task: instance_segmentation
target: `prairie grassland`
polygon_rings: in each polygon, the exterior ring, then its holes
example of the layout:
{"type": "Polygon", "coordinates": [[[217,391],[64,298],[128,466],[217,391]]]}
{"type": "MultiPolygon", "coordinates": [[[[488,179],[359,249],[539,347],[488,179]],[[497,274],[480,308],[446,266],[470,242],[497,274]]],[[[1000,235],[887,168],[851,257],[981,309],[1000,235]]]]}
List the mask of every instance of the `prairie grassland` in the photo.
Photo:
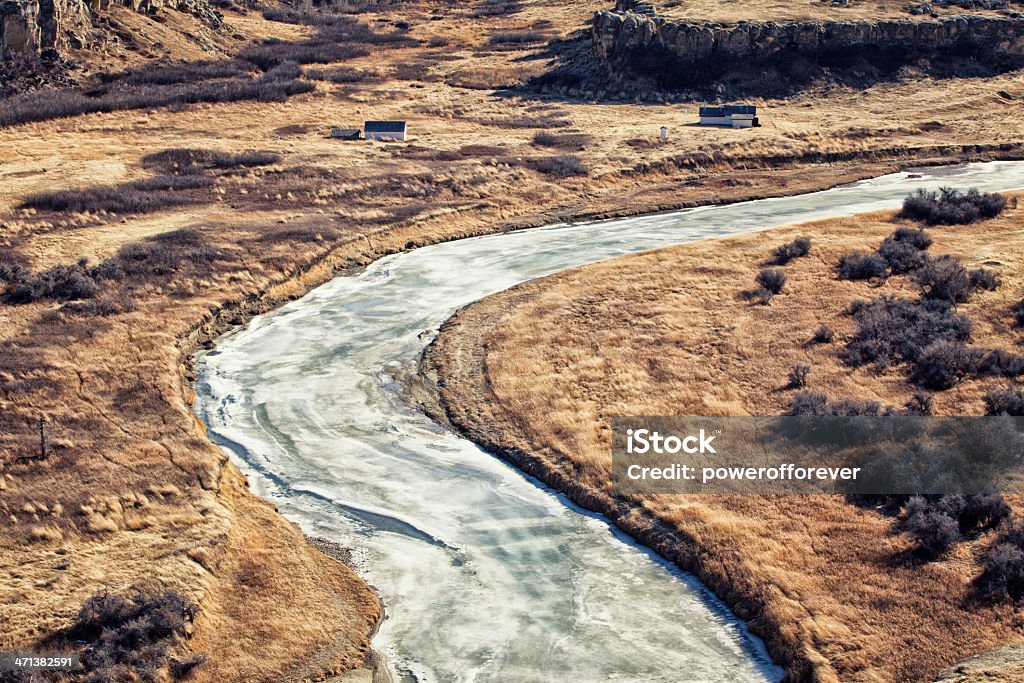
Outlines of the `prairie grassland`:
{"type": "MultiPolygon", "coordinates": [[[[563,489],[584,505],[610,513],[620,526],[642,537],[663,523],[677,535],[654,531],[645,537],[663,554],[695,572],[749,620],[796,678],[825,681],[929,681],[945,666],[990,647],[1024,640],[1018,605],[975,605],[969,588],[993,534],[960,545],[944,560],[923,564],[906,560],[914,544],[889,515],[851,505],[838,496],[645,496],[623,501],[609,485],[611,415],[771,415],[784,413],[795,391],[786,386],[793,365],[810,365],[809,389],[836,399],[862,399],[902,409],[913,393],[905,368],[849,368],[842,360],[843,347],[856,328],[847,312],[851,301],[889,294],[917,297],[918,289],[904,276],[892,276],[880,287],[835,278],[839,256],[855,249],[872,250],[900,224],[889,211],[704,241],[612,260],[535,280],[483,300],[453,316],[427,354],[425,368],[446,380],[440,392],[446,416],[467,434],[563,489]],[[786,264],[786,286],[766,307],[745,296],[775,248],[799,236],[812,238],[811,254],[786,264]],[[831,343],[808,343],[823,324],[836,332],[831,343]]],[[[1018,351],[1023,338],[1011,311],[1024,294],[1024,209],[1017,208],[996,219],[968,226],[930,228],[933,254],[955,254],[972,266],[992,267],[1003,282],[995,291],[980,292],[956,309],[974,322],[973,340],[984,346],[1018,351]]],[[[1006,386],[1006,380],[968,379],[933,399],[936,415],[984,414],[983,391],[1006,386]]]]}
{"type": "MultiPolygon", "coordinates": [[[[361,660],[380,607],[367,586],[350,571],[309,548],[298,531],[245,491],[242,479],[192,415],[187,357],[219,333],[338,274],[385,254],[444,240],[582,217],[605,216],[808,191],[891,171],[902,164],[1017,155],[1024,143],[1024,124],[1014,112],[1024,87],[1014,76],[880,84],[863,92],[838,88],[826,99],[811,95],[766,103],[765,128],[749,131],[697,129],[694,106],[599,101],[596,93],[568,99],[525,84],[546,71],[560,39],[571,40],[606,2],[534,1],[514,3],[477,2],[454,6],[410,2],[364,11],[355,17],[380,32],[402,32],[409,40],[367,44],[367,55],[308,68],[313,90],[281,102],[222,102],[96,113],[0,128],[0,269],[15,265],[36,278],[55,271],[96,278],[94,298],[76,302],[56,291],[24,303],[0,303],[0,570],[0,599],[6,606],[0,647],[28,646],[69,622],[86,597],[104,590],[124,592],[156,585],[178,589],[201,607],[191,648],[209,655],[196,680],[286,680],[354,666],[361,660]],[[109,188],[129,188],[166,174],[208,178],[169,193],[182,201],[147,204],[147,212],[102,202],[109,188]],[[252,151],[271,161],[262,166],[155,168],[149,155],[191,149],[230,155],[252,151]],[[329,140],[329,129],[385,118],[408,119],[412,138],[406,145],[329,140]],[[74,196],[77,212],[27,205],[25,200],[44,191],[74,196]],[[574,135],[571,150],[552,147],[536,134],[574,135]],[[38,419],[44,417],[48,458],[39,461],[38,419]],[[661,125],[672,128],[668,142],[656,140],[661,125]]],[[[169,23],[149,30],[156,57],[207,60],[236,50],[238,43],[204,47],[169,23]]],[[[306,40],[317,29],[226,10],[225,21],[244,39],[306,40]]],[[[118,53],[119,68],[143,68],[143,59],[118,53]]],[[[111,70],[109,60],[86,61],[87,68],[111,70]]]]}

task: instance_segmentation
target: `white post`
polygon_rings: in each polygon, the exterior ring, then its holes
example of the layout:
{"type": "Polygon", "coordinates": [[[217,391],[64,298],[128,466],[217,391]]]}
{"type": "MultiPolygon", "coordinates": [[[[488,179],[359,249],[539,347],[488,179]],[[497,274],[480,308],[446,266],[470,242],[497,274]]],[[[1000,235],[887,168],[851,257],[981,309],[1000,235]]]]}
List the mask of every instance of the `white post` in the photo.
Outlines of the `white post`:
{"type": "Polygon", "coordinates": [[[667,140],[668,135],[668,131],[667,127],[663,126],[662,126],[660,130],[660,139],[665,140],[667,140]]]}

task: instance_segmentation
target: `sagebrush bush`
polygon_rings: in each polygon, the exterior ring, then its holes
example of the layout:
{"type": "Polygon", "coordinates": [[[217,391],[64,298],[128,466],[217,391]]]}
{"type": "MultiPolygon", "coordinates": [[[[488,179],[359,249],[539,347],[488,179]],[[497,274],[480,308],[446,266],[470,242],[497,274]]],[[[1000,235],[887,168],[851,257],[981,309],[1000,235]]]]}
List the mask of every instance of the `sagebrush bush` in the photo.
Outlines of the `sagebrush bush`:
{"type": "Polygon", "coordinates": [[[821,325],[814,334],[812,338],[812,343],[820,344],[831,343],[835,337],[835,333],[833,329],[825,325],[821,325]]]}
{"type": "Polygon", "coordinates": [[[121,85],[116,83],[105,91],[93,94],[67,90],[46,90],[18,95],[0,102],[0,127],[10,126],[22,123],[70,117],[86,114],[199,103],[221,103],[251,100],[267,102],[282,102],[292,96],[313,90],[315,85],[306,81],[247,77],[217,80],[188,82],[164,86],[144,85],[121,85]]]}
{"type": "Polygon", "coordinates": [[[908,244],[920,251],[927,250],[932,244],[932,239],[925,230],[919,228],[899,227],[888,239],[894,241],[908,244]]]}
{"type": "Polygon", "coordinates": [[[136,310],[135,301],[125,291],[99,296],[88,300],[67,302],[59,311],[70,315],[95,316],[104,317],[129,312],[136,310]]]}
{"type": "Polygon", "coordinates": [[[281,8],[265,10],[264,15],[275,21],[318,26],[315,37],[300,41],[288,41],[272,38],[246,48],[238,55],[238,59],[251,63],[264,72],[286,62],[301,64],[325,64],[370,55],[369,45],[386,45],[395,47],[416,45],[420,42],[401,30],[385,33],[377,33],[366,24],[344,15],[321,8],[306,10],[281,8]]]}
{"type": "Polygon", "coordinates": [[[828,399],[825,394],[808,391],[800,391],[791,398],[787,415],[791,416],[820,415],[827,415],[828,399]]]}
{"type": "Polygon", "coordinates": [[[843,399],[835,401],[830,401],[825,394],[808,391],[800,391],[795,394],[791,400],[787,415],[794,416],[838,416],[842,417],[861,416],[874,416],[883,413],[880,403],[872,401],[862,401],[851,399],[843,399]]]}
{"type": "Polygon", "coordinates": [[[195,175],[162,175],[135,181],[128,185],[131,189],[148,192],[177,191],[206,188],[213,185],[213,179],[207,176],[195,175]]]}
{"type": "Polygon", "coordinates": [[[808,381],[811,370],[810,365],[794,365],[790,370],[788,378],[788,382],[787,386],[790,388],[803,388],[807,386],[808,381]]]}
{"type": "Polygon", "coordinates": [[[249,62],[269,76],[274,69],[288,63],[299,65],[314,64],[327,64],[367,56],[370,52],[362,46],[338,44],[332,41],[317,39],[301,42],[291,42],[273,38],[245,48],[238,55],[239,59],[249,62]]]}
{"type": "Polygon", "coordinates": [[[545,41],[549,38],[548,34],[539,31],[523,30],[507,30],[505,31],[496,31],[491,34],[489,41],[491,45],[502,45],[513,44],[518,45],[545,41]]]}
{"type": "Polygon", "coordinates": [[[520,12],[523,8],[523,3],[518,0],[485,0],[480,4],[479,8],[474,10],[472,16],[476,18],[482,17],[499,16],[506,16],[520,12]]]}
{"type": "Polygon", "coordinates": [[[43,300],[70,301],[88,299],[97,293],[98,285],[83,262],[71,265],[57,265],[33,276],[27,270],[8,287],[4,300],[13,304],[25,304],[43,300]]]}
{"type": "Polygon", "coordinates": [[[966,537],[997,528],[1003,520],[1008,519],[1011,513],[1011,508],[1002,496],[998,494],[975,494],[971,495],[957,494],[943,495],[933,506],[936,510],[945,514],[957,521],[960,533],[966,537]]]}
{"type": "Polygon", "coordinates": [[[195,174],[207,169],[223,169],[246,168],[270,165],[280,162],[282,158],[279,154],[267,151],[245,151],[237,153],[229,153],[205,149],[185,148],[171,148],[142,157],[142,165],[147,168],[156,168],[168,172],[195,174]]]}
{"type": "Polygon", "coordinates": [[[998,543],[986,554],[982,572],[976,581],[975,586],[979,594],[983,599],[994,602],[1019,601],[1024,594],[1024,552],[1019,546],[1009,543],[998,543]]]}
{"type": "Polygon", "coordinates": [[[344,66],[340,66],[327,69],[306,69],[305,74],[307,78],[320,81],[327,81],[340,84],[355,83],[365,83],[378,82],[383,80],[381,74],[375,71],[344,66]]]}
{"type": "Polygon", "coordinates": [[[1000,494],[952,494],[939,496],[914,496],[907,501],[903,528],[910,532],[918,542],[918,551],[928,559],[935,559],[961,540],[996,528],[1011,515],[1011,509],[1000,494]]]}
{"type": "Polygon", "coordinates": [[[159,233],[149,237],[147,241],[164,244],[190,248],[205,247],[207,242],[206,238],[201,231],[195,228],[181,228],[175,230],[159,233]]]}
{"type": "Polygon", "coordinates": [[[264,234],[259,238],[261,242],[282,243],[297,242],[304,243],[330,241],[338,238],[341,233],[337,230],[328,226],[295,226],[272,230],[264,234]]]}
{"type": "Polygon", "coordinates": [[[960,379],[978,368],[977,355],[962,342],[939,339],[924,347],[915,361],[911,380],[928,389],[940,391],[952,388],[960,379]]]}
{"type": "Polygon", "coordinates": [[[590,168],[579,156],[568,154],[536,158],[529,161],[531,167],[544,174],[559,177],[587,176],[590,172],[590,168]]]}
{"type": "Polygon", "coordinates": [[[907,505],[908,516],[904,522],[903,526],[917,541],[919,553],[929,559],[935,559],[941,556],[962,539],[957,522],[946,514],[930,509],[926,502],[916,504],[924,499],[920,497],[914,497],[907,505]]]}
{"type": "Polygon", "coordinates": [[[248,64],[234,60],[219,60],[217,61],[198,61],[162,66],[148,66],[138,70],[121,72],[100,74],[101,82],[137,85],[168,85],[245,76],[251,68],[248,64]]]}
{"type": "Polygon", "coordinates": [[[149,213],[174,207],[209,201],[209,197],[182,193],[186,191],[205,188],[213,184],[212,178],[200,176],[160,176],[118,185],[108,185],[43,192],[30,195],[21,202],[19,208],[41,211],[68,212],[149,213]]]}
{"type": "Polygon", "coordinates": [[[763,287],[759,287],[749,292],[745,293],[750,299],[762,305],[769,305],[774,295],[771,291],[763,287]]]}
{"type": "Polygon", "coordinates": [[[876,254],[861,252],[852,252],[841,256],[837,267],[838,277],[844,280],[868,280],[887,277],[888,273],[888,265],[884,258],[876,254]]]}
{"type": "Polygon", "coordinates": [[[810,252],[811,246],[811,242],[809,238],[805,237],[799,237],[786,244],[781,245],[774,250],[772,261],[775,265],[785,265],[795,258],[804,257],[810,252]]]}
{"type": "Polygon", "coordinates": [[[942,188],[937,192],[920,189],[906,198],[899,216],[907,219],[921,221],[931,225],[960,225],[969,224],[979,220],[993,218],[1003,212],[1007,205],[1006,197],[998,193],[982,193],[975,189],[962,192],[955,188],[942,188]]]}
{"type": "Polygon", "coordinates": [[[899,362],[917,362],[925,348],[939,340],[965,343],[970,337],[972,327],[969,319],[957,313],[947,301],[922,300],[918,301],[884,295],[871,301],[857,301],[850,309],[858,327],[846,348],[846,361],[855,367],[868,363],[876,363],[883,366],[899,362]]]}
{"type": "Polygon", "coordinates": [[[293,61],[284,61],[266,71],[264,75],[264,79],[269,80],[292,80],[297,79],[303,76],[303,70],[300,64],[293,61]]]}
{"type": "Polygon", "coordinates": [[[933,409],[933,396],[926,392],[917,390],[912,393],[911,399],[905,405],[907,413],[913,415],[932,415],[933,409]]]}
{"type": "Polygon", "coordinates": [[[1001,349],[993,349],[981,355],[978,367],[978,373],[1000,377],[1014,378],[1024,374],[1024,355],[1014,353],[1001,349]]]}
{"type": "Polygon", "coordinates": [[[972,290],[978,290],[993,291],[998,288],[1000,281],[993,270],[986,268],[978,268],[968,271],[969,280],[972,290]]]}
{"type": "Polygon", "coordinates": [[[85,681],[98,683],[102,681],[162,681],[169,675],[176,680],[191,671],[202,662],[201,656],[179,661],[172,660],[168,655],[169,647],[188,638],[187,627],[195,618],[198,609],[176,590],[126,597],[109,593],[93,596],[83,603],[76,620],[64,636],[66,640],[86,645],[80,659],[86,673],[85,681]]]}
{"type": "Polygon", "coordinates": [[[287,7],[265,9],[262,14],[266,20],[282,23],[311,26],[332,24],[336,22],[354,22],[354,18],[323,11],[314,11],[298,9],[287,7]]]}
{"type": "Polygon", "coordinates": [[[482,125],[507,129],[550,129],[571,127],[574,123],[569,119],[550,114],[533,115],[529,114],[518,114],[520,115],[477,117],[468,120],[482,125]]]}
{"type": "Polygon", "coordinates": [[[134,310],[135,306],[128,291],[113,289],[111,284],[137,279],[149,282],[154,276],[166,277],[184,270],[203,274],[214,261],[233,261],[236,257],[234,253],[217,250],[209,245],[203,234],[198,230],[186,228],[158,234],[142,241],[124,244],[115,255],[90,268],[84,259],[73,265],[59,265],[34,275],[28,269],[20,270],[16,279],[8,281],[2,297],[5,302],[13,304],[24,304],[42,300],[65,302],[83,302],[65,306],[62,311],[72,314],[111,315],[134,310]]]}
{"type": "Polygon", "coordinates": [[[890,270],[894,274],[904,274],[916,270],[925,264],[925,254],[910,242],[896,240],[891,237],[887,237],[878,248],[878,255],[884,259],[890,270]]]}
{"type": "Polygon", "coordinates": [[[583,150],[593,141],[593,136],[588,134],[580,133],[552,133],[545,131],[539,131],[533,137],[533,144],[539,146],[549,147],[579,151],[583,150]]]}
{"type": "Polygon", "coordinates": [[[0,248],[0,281],[8,282],[17,280],[28,268],[28,262],[20,253],[12,249],[0,248]]]}
{"type": "Polygon", "coordinates": [[[923,298],[948,301],[952,303],[962,303],[968,301],[973,290],[970,274],[963,266],[959,259],[951,256],[944,256],[934,259],[930,258],[912,276],[914,281],[921,289],[923,298]]]}
{"type": "Polygon", "coordinates": [[[782,292],[786,282],[786,272],[779,268],[762,268],[756,277],[756,281],[760,286],[774,295],[782,292]]]}
{"type": "Polygon", "coordinates": [[[986,415],[993,416],[1006,415],[1016,417],[1024,417],[1024,389],[1011,386],[1004,389],[988,391],[983,398],[986,408],[986,415]]]}
{"type": "Polygon", "coordinates": [[[948,299],[924,299],[916,301],[892,297],[881,297],[869,302],[855,301],[850,311],[859,326],[846,348],[846,361],[854,367],[873,362],[883,368],[895,363],[906,362],[911,365],[911,379],[920,386],[932,390],[947,390],[965,376],[975,373],[1010,378],[1024,374],[1024,356],[999,349],[986,351],[967,346],[972,328],[969,318],[956,313],[948,299]]]}
{"type": "Polygon", "coordinates": [[[1012,325],[1016,328],[1024,328],[1024,300],[1022,300],[1014,305],[1011,310],[1014,320],[1012,325]]]}
{"type": "Polygon", "coordinates": [[[992,547],[985,557],[982,573],[974,583],[980,597],[993,602],[1017,601],[1024,597],[1024,526],[1015,520],[1005,525],[992,547]]]}
{"type": "Polygon", "coordinates": [[[373,30],[368,24],[358,21],[333,21],[327,23],[319,29],[317,39],[351,45],[357,44],[382,46],[388,48],[409,47],[419,45],[420,41],[408,35],[409,25],[404,22],[398,22],[394,24],[397,30],[384,33],[379,33],[373,30]]]}

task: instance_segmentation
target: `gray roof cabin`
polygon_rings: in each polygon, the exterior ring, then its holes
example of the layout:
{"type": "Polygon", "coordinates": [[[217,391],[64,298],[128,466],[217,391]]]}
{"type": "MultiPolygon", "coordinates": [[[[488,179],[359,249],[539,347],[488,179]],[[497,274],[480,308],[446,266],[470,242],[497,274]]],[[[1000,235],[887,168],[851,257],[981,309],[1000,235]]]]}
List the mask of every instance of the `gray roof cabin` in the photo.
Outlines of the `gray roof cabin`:
{"type": "Polygon", "coordinates": [[[699,112],[700,124],[705,125],[739,127],[752,127],[760,125],[757,115],[756,106],[748,105],[724,105],[722,106],[701,106],[699,112]]]}

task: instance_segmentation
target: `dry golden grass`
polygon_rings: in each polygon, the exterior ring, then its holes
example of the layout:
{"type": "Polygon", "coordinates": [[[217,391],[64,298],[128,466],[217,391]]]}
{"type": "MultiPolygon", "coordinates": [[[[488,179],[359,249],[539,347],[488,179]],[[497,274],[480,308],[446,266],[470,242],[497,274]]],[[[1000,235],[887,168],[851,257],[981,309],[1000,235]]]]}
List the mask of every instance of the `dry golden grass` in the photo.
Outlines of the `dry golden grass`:
{"type": "MultiPolygon", "coordinates": [[[[443,330],[427,356],[427,368],[445,379],[441,395],[448,418],[467,433],[561,487],[589,507],[614,511],[617,498],[610,485],[610,417],[618,415],[767,415],[784,413],[793,391],[786,388],[788,371],[795,363],[812,365],[809,388],[837,398],[868,399],[901,408],[913,392],[902,367],[879,374],[871,368],[849,369],[839,355],[854,326],[845,312],[852,300],[885,294],[917,295],[905,277],[894,277],[881,287],[835,279],[838,256],[856,248],[872,249],[897,226],[891,213],[877,213],[700,242],[612,260],[532,281],[484,300],[457,314],[443,330]],[[804,234],[813,240],[812,254],[788,264],[786,289],[765,307],[743,296],[775,247],[804,234]],[[806,345],[822,323],[837,331],[833,344],[806,345]]],[[[920,566],[900,560],[913,541],[894,530],[893,518],[853,506],[833,496],[649,496],[630,499],[628,512],[614,512],[619,525],[642,536],[655,519],[679,530],[674,543],[664,543],[658,550],[697,573],[749,619],[794,675],[824,681],[928,681],[944,666],[994,645],[1024,641],[1018,606],[979,607],[970,601],[969,587],[992,535],[961,545],[948,559],[920,566]]],[[[957,309],[972,319],[978,344],[1018,349],[1022,334],[1012,329],[1011,306],[1024,294],[1024,209],[1014,209],[997,219],[968,227],[933,228],[933,253],[954,253],[972,265],[992,266],[1004,282],[995,292],[982,292],[957,309]]],[[[1006,382],[971,380],[935,397],[938,414],[983,414],[982,392],[1006,382]]]]}
{"type": "Polygon", "coordinates": [[[250,41],[271,37],[294,40],[310,31],[305,27],[284,25],[266,21],[258,11],[242,14],[232,10],[226,10],[227,30],[216,30],[187,12],[161,9],[152,15],[115,4],[109,4],[97,15],[102,17],[103,37],[94,44],[73,53],[72,75],[78,76],[133,69],[156,61],[182,61],[205,60],[229,57],[250,41]],[[119,40],[109,40],[113,35],[119,40]]]}
{"type": "MultiPolygon", "coordinates": [[[[358,663],[379,608],[368,588],[343,566],[327,561],[267,505],[245,493],[241,478],[191,414],[186,355],[232,325],[379,255],[442,240],[581,217],[623,214],[813,190],[893,170],[900,164],[1017,154],[1024,139],[1024,124],[1000,90],[1019,98],[1024,88],[1015,77],[880,84],[862,92],[838,88],[824,101],[811,94],[786,101],[763,102],[766,127],[750,131],[692,128],[696,107],[564,100],[523,91],[496,93],[486,88],[515,85],[546,68],[548,45],[493,44],[493,35],[516,30],[570,37],[606,2],[530,1],[506,17],[481,15],[482,2],[439,8],[432,3],[403,3],[359,16],[379,28],[407,20],[421,47],[379,48],[344,65],[378,75],[360,83],[318,82],[316,91],[281,103],[235,103],[96,114],[0,129],[0,248],[15,249],[36,270],[85,258],[96,264],[126,244],[181,228],[197,228],[213,247],[236,255],[236,259],[136,285],[137,311],[101,319],[54,314],[60,304],[0,305],[0,570],[5,623],[0,648],[26,645],[68,623],[84,598],[98,591],[158,585],[180,589],[203,609],[192,647],[212,657],[199,676],[206,680],[287,680],[358,663]],[[144,155],[181,146],[222,151],[267,150],[282,155],[281,163],[245,172],[215,173],[214,185],[187,208],[144,215],[37,213],[16,208],[31,192],[133,181],[152,174],[140,165],[144,155]],[[563,179],[536,171],[534,160],[556,153],[531,141],[558,120],[557,133],[589,133],[592,138],[578,155],[591,174],[563,179]],[[407,118],[412,136],[408,144],[346,143],[326,138],[330,126],[359,126],[369,118],[407,118]],[[44,462],[17,460],[35,449],[34,423],[41,413],[48,418],[54,453],[44,462]],[[668,142],[655,141],[661,125],[672,128],[668,142]]],[[[214,45],[186,38],[187,26],[134,26],[151,55],[203,59],[234,50],[244,39],[273,35],[292,41],[308,30],[228,11],[227,22],[242,37],[214,45]]],[[[149,58],[110,49],[86,69],[130,68],[149,58]]],[[[140,17],[116,15],[127,26],[140,17]]],[[[737,398],[719,397],[723,410],[737,398]]]]}

